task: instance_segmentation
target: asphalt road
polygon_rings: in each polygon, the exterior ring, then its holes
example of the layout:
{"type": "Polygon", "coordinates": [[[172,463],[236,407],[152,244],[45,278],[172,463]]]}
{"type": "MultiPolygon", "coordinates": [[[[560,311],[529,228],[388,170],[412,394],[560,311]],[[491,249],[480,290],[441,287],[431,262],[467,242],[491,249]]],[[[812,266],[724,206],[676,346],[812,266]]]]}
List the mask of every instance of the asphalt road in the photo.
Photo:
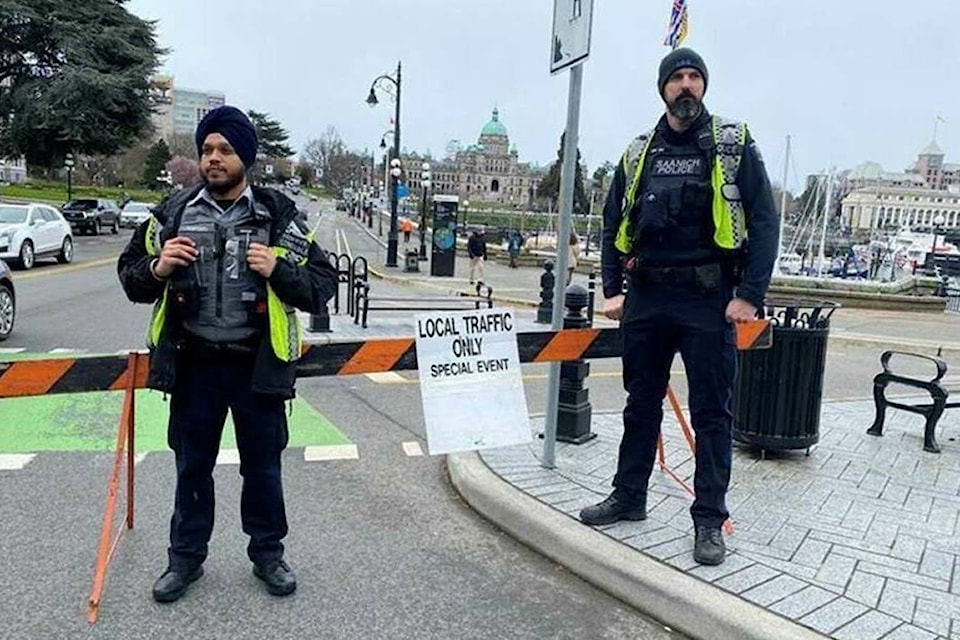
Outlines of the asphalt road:
{"type": "MultiPolygon", "coordinates": [[[[289,519],[288,558],[301,579],[297,595],[282,600],[269,597],[251,575],[238,513],[240,483],[234,465],[217,466],[218,520],[205,575],[181,601],[169,607],[153,604],[149,594],[153,579],[162,571],[173,488],[173,459],[168,452],[150,453],[137,467],[137,526],[121,545],[109,575],[99,624],[88,628],[84,616],[111,457],[108,453],[41,452],[22,469],[0,471],[0,550],[5,597],[0,600],[0,638],[294,638],[668,638],[677,636],[502,534],[467,508],[450,488],[442,458],[407,454],[403,445],[425,445],[418,385],[408,375],[387,385],[365,376],[301,380],[299,395],[329,419],[356,445],[360,459],[306,463],[302,449],[290,448],[285,455],[285,485],[289,519]]],[[[77,238],[77,262],[70,266],[38,265],[35,271],[15,273],[19,305],[16,332],[2,347],[41,353],[60,348],[102,354],[141,347],[149,307],[126,302],[116,278],[115,262],[128,233],[113,237],[77,238]]],[[[338,228],[350,223],[327,211],[319,220],[318,236],[324,247],[335,248],[338,228]]],[[[530,367],[527,383],[531,412],[543,404],[544,367],[530,367]]],[[[612,375],[598,380],[598,407],[616,408],[617,379],[612,375]]],[[[115,415],[87,425],[91,438],[114,428],[115,415]]],[[[347,235],[353,254],[373,249],[347,235]]],[[[22,429],[55,429],[58,425],[22,424],[22,429]]]]}

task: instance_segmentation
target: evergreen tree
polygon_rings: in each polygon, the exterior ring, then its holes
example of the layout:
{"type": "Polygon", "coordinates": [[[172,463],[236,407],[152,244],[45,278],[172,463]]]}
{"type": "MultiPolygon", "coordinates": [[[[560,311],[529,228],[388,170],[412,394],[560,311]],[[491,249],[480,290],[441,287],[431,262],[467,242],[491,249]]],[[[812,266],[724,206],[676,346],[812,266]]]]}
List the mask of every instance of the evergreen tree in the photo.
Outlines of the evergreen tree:
{"type": "MultiPolygon", "coordinates": [[[[541,198],[548,198],[556,205],[559,199],[561,174],[563,159],[563,152],[565,140],[565,132],[561,137],[556,161],[551,166],[547,174],[540,182],[537,189],[537,196],[541,198]]],[[[574,215],[586,215],[589,211],[589,200],[585,192],[580,152],[578,148],[574,185],[574,194],[573,211],[574,215]]]]}
{"type": "Polygon", "coordinates": [[[141,182],[144,187],[150,189],[158,189],[160,186],[157,179],[172,157],[166,142],[161,138],[153,145],[149,149],[146,160],[144,164],[143,174],[141,182]]]}
{"type": "Polygon", "coordinates": [[[0,155],[25,155],[29,164],[53,169],[59,167],[67,153],[78,155],[111,155],[131,144],[151,126],[150,78],[159,66],[159,57],[167,52],[156,45],[156,23],[141,19],[124,9],[125,0],[1,0],[0,6],[0,155]]]}

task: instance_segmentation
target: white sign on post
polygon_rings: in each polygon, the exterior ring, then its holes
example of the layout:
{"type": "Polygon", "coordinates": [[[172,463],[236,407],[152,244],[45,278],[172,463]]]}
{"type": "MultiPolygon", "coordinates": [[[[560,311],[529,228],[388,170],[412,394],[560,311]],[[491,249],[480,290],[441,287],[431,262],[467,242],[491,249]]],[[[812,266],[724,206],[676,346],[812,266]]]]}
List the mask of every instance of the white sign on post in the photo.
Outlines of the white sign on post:
{"type": "Polygon", "coordinates": [[[484,310],[422,314],[415,317],[417,359],[429,454],[434,455],[460,451],[483,449],[528,443],[532,438],[518,355],[515,312],[510,309],[482,309],[484,310]]]}
{"type": "Polygon", "coordinates": [[[593,0],[554,0],[553,34],[551,52],[551,73],[556,73],[584,60],[589,57],[593,9],[593,0]]]}

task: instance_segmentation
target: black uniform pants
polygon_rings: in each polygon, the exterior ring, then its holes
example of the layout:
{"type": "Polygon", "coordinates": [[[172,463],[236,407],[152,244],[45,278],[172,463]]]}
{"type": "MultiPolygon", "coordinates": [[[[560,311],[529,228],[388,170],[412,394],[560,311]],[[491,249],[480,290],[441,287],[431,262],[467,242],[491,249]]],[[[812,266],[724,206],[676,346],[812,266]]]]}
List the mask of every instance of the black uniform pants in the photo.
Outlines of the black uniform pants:
{"type": "Polygon", "coordinates": [[[659,284],[630,285],[627,295],[622,324],[624,385],[628,398],[623,414],[624,428],[614,485],[630,492],[645,492],[654,464],[671,364],[678,350],[683,359],[687,376],[691,422],[696,435],[695,500],[690,510],[695,524],[715,527],[728,518],[725,497],[730,478],[732,455],[732,390],[736,367],[736,347],[733,327],[725,319],[725,310],[732,294],[731,286],[725,284],[709,293],[696,287],[659,284]]]}
{"type": "Polygon", "coordinates": [[[254,356],[250,354],[211,352],[189,348],[178,354],[176,383],[171,399],[167,442],[175,454],[177,475],[174,515],[171,520],[169,556],[170,567],[188,571],[205,561],[214,522],[214,482],[212,477],[228,408],[232,413],[243,481],[241,497],[241,515],[243,531],[250,536],[247,555],[254,563],[265,564],[282,558],[287,527],[281,478],[281,453],[287,444],[288,434],[283,398],[252,393],[250,387],[254,356]]]}

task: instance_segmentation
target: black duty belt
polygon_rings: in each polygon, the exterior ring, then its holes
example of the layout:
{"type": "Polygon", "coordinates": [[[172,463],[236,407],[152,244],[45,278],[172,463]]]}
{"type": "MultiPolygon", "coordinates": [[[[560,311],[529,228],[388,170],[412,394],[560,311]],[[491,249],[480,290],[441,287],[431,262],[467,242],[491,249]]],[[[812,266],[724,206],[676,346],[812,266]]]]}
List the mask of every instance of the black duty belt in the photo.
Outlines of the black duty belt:
{"type": "Polygon", "coordinates": [[[260,339],[255,339],[238,342],[226,342],[222,343],[210,341],[196,336],[187,336],[183,342],[183,349],[188,353],[200,356],[213,357],[233,357],[237,358],[252,357],[256,354],[260,339]]]}
{"type": "Polygon", "coordinates": [[[724,266],[718,263],[693,266],[657,267],[637,267],[629,273],[630,281],[636,285],[666,285],[698,288],[704,291],[713,291],[719,289],[727,271],[724,266]]]}

